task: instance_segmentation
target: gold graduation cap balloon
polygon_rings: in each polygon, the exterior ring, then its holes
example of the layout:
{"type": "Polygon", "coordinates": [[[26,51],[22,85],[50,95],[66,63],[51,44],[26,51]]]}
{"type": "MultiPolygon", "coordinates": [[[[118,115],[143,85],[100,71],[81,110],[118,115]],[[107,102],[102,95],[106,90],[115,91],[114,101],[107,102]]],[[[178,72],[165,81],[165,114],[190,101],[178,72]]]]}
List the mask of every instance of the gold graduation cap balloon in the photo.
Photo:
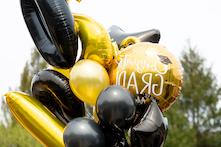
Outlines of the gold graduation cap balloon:
{"type": "Polygon", "coordinates": [[[180,93],[182,82],[182,77],[181,66],[178,60],[163,46],[159,44],[144,42],[140,42],[142,43],[137,43],[129,46],[121,51],[119,53],[113,62],[109,73],[110,77],[111,84],[121,85],[127,88],[136,99],[137,104],[145,104],[150,102],[150,97],[153,97],[158,100],[158,104],[162,111],[167,110],[173,103],[177,97],[180,93]]]}

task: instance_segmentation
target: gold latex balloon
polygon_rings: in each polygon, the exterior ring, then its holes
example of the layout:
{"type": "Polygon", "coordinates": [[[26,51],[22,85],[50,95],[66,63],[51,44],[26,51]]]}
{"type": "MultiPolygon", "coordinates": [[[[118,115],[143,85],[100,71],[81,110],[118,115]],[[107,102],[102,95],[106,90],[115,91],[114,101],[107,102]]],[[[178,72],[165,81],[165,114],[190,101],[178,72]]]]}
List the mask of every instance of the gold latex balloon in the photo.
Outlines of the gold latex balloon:
{"type": "Polygon", "coordinates": [[[34,137],[45,146],[49,146],[64,147],[63,138],[64,124],[63,124],[47,109],[40,103],[26,94],[17,92],[8,92],[6,95],[6,100],[11,112],[15,117],[20,124],[34,137]]]}
{"type": "Polygon", "coordinates": [[[109,34],[105,28],[100,24],[91,18],[84,15],[76,14],[74,14],[75,22],[75,29],[78,34],[79,34],[81,42],[82,42],[82,55],[85,59],[89,59],[94,60],[98,62],[104,66],[105,68],[109,68],[111,61],[113,58],[114,51],[111,40],[109,34]]]}
{"type": "Polygon", "coordinates": [[[70,79],[70,72],[72,68],[66,69],[58,68],[53,66],[49,66],[48,70],[49,69],[51,69],[56,71],[60,73],[66,77],[66,78],[70,79]]]}
{"type": "Polygon", "coordinates": [[[83,101],[91,105],[95,105],[97,98],[101,91],[109,85],[109,77],[107,72],[104,67],[97,62],[92,60],[86,59],[85,59],[77,62],[73,67],[70,74],[70,85],[72,90],[77,97],[83,101]]]}
{"type": "Polygon", "coordinates": [[[93,112],[93,119],[97,124],[99,121],[99,119],[96,112],[96,109],[94,107],[93,112]]]}
{"type": "Polygon", "coordinates": [[[177,97],[180,93],[182,82],[182,77],[181,66],[178,60],[163,46],[158,44],[143,42],[139,43],[129,46],[123,50],[119,52],[119,53],[113,62],[112,66],[109,72],[110,80],[111,84],[121,85],[127,88],[136,99],[139,104],[145,104],[149,102],[151,97],[153,97],[158,100],[158,104],[162,111],[167,110],[173,103],[177,97]]]}

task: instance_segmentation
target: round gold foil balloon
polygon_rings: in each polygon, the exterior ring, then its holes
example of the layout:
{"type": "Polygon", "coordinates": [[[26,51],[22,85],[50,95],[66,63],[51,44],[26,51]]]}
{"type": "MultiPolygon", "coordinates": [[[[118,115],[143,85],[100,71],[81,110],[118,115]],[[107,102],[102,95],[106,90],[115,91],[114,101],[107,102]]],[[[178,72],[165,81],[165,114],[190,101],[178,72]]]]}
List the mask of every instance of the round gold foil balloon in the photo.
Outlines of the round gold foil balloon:
{"type": "Polygon", "coordinates": [[[135,98],[138,104],[148,104],[151,98],[157,99],[159,106],[163,112],[168,109],[173,103],[177,97],[180,93],[182,82],[182,75],[181,66],[179,62],[164,46],[157,44],[145,42],[138,43],[129,46],[123,50],[119,52],[119,53],[113,62],[111,68],[109,72],[110,80],[111,84],[121,85],[128,89],[135,98]]]}
{"type": "Polygon", "coordinates": [[[86,59],[82,60],[81,60],[74,65],[71,71],[70,76],[70,85],[72,90],[77,97],[83,101],[91,105],[95,105],[97,98],[101,91],[109,85],[109,77],[107,72],[103,66],[97,62],[92,60],[86,59]]]}

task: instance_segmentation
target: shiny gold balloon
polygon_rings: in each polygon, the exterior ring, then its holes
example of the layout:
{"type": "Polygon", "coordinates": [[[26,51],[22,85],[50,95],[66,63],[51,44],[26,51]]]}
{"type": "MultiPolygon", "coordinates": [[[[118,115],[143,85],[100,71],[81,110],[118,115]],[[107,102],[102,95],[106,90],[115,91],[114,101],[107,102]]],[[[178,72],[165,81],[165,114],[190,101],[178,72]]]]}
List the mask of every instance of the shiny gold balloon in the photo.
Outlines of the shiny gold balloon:
{"type": "Polygon", "coordinates": [[[145,104],[149,102],[151,97],[153,97],[158,100],[158,104],[162,111],[167,110],[173,103],[177,97],[180,93],[182,82],[182,75],[180,62],[168,51],[167,51],[165,47],[161,45],[152,43],[142,42],[143,43],[138,43],[129,46],[121,51],[115,59],[109,72],[110,80],[111,84],[121,85],[127,88],[133,95],[136,99],[137,102],[141,104],[145,104]]]}
{"type": "Polygon", "coordinates": [[[60,73],[69,79],[70,79],[70,73],[72,68],[66,69],[58,68],[53,66],[49,66],[48,70],[49,69],[51,69],[56,71],[60,73]]]}
{"type": "Polygon", "coordinates": [[[96,112],[96,109],[94,107],[93,112],[93,120],[97,123],[99,123],[99,119],[96,112]]]}
{"type": "Polygon", "coordinates": [[[6,95],[6,100],[11,112],[15,117],[20,124],[34,137],[45,146],[64,147],[63,138],[64,124],[63,124],[47,109],[40,103],[26,94],[17,92],[8,92],[6,95]]]}
{"type": "Polygon", "coordinates": [[[111,61],[113,58],[114,51],[111,40],[109,34],[105,28],[100,24],[91,18],[84,15],[76,14],[74,14],[75,22],[75,29],[78,34],[79,34],[81,42],[82,42],[82,54],[85,59],[89,59],[94,60],[98,62],[104,66],[105,68],[109,68],[111,61]]]}
{"type": "Polygon", "coordinates": [[[109,85],[109,77],[107,72],[104,67],[97,62],[92,60],[86,59],[85,59],[77,62],[73,67],[70,74],[70,85],[72,90],[77,97],[83,101],[91,105],[95,105],[97,98],[101,91],[109,85]]]}

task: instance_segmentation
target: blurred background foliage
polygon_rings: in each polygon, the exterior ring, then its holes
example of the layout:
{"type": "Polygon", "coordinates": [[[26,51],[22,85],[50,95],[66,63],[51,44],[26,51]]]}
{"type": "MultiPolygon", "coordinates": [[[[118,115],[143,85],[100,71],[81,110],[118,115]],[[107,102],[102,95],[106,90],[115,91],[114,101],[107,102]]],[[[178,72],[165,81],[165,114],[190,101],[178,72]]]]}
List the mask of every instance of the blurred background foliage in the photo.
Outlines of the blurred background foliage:
{"type": "MultiPolygon", "coordinates": [[[[14,117],[11,115],[9,110],[6,104],[4,99],[2,97],[1,101],[2,99],[1,111],[3,111],[3,114],[4,118],[2,124],[0,124],[0,146],[3,147],[41,147],[42,145],[37,142],[20,124],[18,124],[14,117]]],[[[36,72],[37,73],[39,72],[38,71],[47,67],[47,64],[37,51],[36,49],[32,49],[32,52],[30,58],[25,64],[23,71],[21,75],[20,86],[19,84],[18,90],[30,94],[30,87],[32,78],[36,72]]]]}
{"type": "MultiPolygon", "coordinates": [[[[221,110],[218,106],[221,97],[221,89],[217,82],[216,77],[213,73],[211,67],[207,67],[205,59],[202,57],[200,55],[195,48],[188,44],[188,47],[184,49],[180,59],[181,63],[183,67],[184,77],[184,81],[182,93],[181,95],[175,103],[168,111],[163,114],[168,118],[169,124],[169,129],[165,147],[221,147],[221,110]]],[[[0,125],[0,146],[5,147],[27,147],[31,146],[36,147],[41,146],[38,142],[29,135],[27,131],[22,128],[11,115],[3,98],[1,98],[2,103],[1,107],[1,111],[3,111],[4,121],[0,125]]],[[[21,81],[18,90],[25,92],[30,94],[30,86],[31,80],[34,74],[38,72],[38,71],[47,67],[46,62],[41,57],[35,49],[31,52],[31,57],[26,63],[23,72],[21,75],[21,81]]]]}

